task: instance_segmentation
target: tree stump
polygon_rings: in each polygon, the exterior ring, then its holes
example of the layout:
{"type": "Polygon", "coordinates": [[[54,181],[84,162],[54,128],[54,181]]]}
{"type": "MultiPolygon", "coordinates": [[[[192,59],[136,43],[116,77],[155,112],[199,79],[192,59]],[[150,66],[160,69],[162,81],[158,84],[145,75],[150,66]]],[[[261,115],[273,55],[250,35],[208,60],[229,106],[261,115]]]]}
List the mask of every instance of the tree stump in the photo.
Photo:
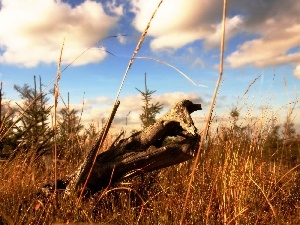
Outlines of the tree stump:
{"type": "Polygon", "coordinates": [[[201,104],[194,104],[188,100],[183,100],[179,102],[164,115],[152,125],[139,132],[135,133],[129,137],[118,142],[105,151],[96,156],[96,160],[93,166],[91,163],[86,163],[88,159],[72,174],[67,178],[65,182],[58,181],[60,188],[65,189],[66,193],[82,192],[82,187],[85,186],[83,192],[85,197],[89,196],[123,179],[170,166],[192,159],[195,155],[198,149],[198,145],[200,137],[190,115],[193,111],[201,110],[201,104]],[[91,171],[89,177],[87,172],[83,173],[81,171],[88,171],[91,167],[91,171]]]}

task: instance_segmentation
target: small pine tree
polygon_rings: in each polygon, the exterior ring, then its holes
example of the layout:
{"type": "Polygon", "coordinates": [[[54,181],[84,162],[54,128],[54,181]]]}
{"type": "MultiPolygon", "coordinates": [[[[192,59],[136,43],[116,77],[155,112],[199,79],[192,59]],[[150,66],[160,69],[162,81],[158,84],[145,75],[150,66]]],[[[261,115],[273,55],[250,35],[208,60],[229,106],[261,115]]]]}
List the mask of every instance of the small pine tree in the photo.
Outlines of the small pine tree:
{"type": "Polygon", "coordinates": [[[80,158],[79,150],[80,148],[80,134],[79,134],[83,127],[78,116],[77,117],[78,111],[74,109],[70,109],[69,104],[68,102],[68,107],[66,108],[62,108],[59,113],[59,118],[60,118],[58,122],[59,126],[59,136],[58,140],[59,150],[59,157],[72,158],[80,158]]]}
{"type": "Polygon", "coordinates": [[[23,105],[18,105],[23,115],[18,124],[16,135],[19,137],[18,142],[21,142],[23,147],[28,151],[32,152],[37,156],[43,155],[47,152],[51,152],[52,146],[52,140],[53,134],[52,130],[49,126],[49,121],[47,121],[52,107],[47,106],[48,99],[45,93],[41,93],[42,85],[40,78],[40,92],[38,93],[36,85],[36,78],[34,75],[34,88],[32,88],[26,84],[22,87],[14,85],[14,89],[18,92],[23,101],[23,105]]]}
{"type": "Polygon", "coordinates": [[[154,104],[150,103],[152,94],[156,92],[156,90],[149,90],[147,86],[146,76],[146,72],[145,75],[145,80],[144,78],[145,84],[145,89],[146,90],[142,91],[137,88],[135,89],[137,90],[141,93],[144,104],[142,107],[142,114],[140,114],[140,119],[142,123],[143,128],[145,128],[155,123],[156,119],[155,120],[156,115],[160,112],[163,107],[163,104],[161,104],[158,102],[154,104]]]}

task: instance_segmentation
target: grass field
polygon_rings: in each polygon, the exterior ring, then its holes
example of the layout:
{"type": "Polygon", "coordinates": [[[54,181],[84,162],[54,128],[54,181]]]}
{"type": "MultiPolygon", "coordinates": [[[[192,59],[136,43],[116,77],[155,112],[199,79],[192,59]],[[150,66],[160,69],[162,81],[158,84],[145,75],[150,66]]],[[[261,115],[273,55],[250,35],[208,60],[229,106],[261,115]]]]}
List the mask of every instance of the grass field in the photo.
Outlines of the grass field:
{"type": "MultiPolygon", "coordinates": [[[[210,134],[200,154],[200,161],[196,169],[189,200],[186,210],[185,224],[300,224],[300,194],[299,190],[300,182],[300,143],[299,136],[289,140],[278,139],[278,143],[269,142],[270,134],[264,132],[258,127],[248,127],[244,129],[236,125],[229,127],[219,127],[218,133],[210,134]]],[[[95,195],[89,200],[78,203],[74,195],[63,198],[62,194],[45,198],[38,197],[39,188],[53,179],[53,170],[45,170],[42,161],[35,163],[28,153],[20,154],[12,161],[1,165],[0,196],[1,194],[0,213],[2,224],[5,220],[9,224],[41,224],[78,222],[83,223],[118,224],[179,224],[182,212],[191,169],[191,161],[138,177],[116,185],[95,195]]],[[[73,161],[62,161],[58,166],[58,178],[66,175],[66,171],[73,171],[81,160],[75,157],[73,161]]]]}
{"type": "MultiPolygon", "coordinates": [[[[60,160],[56,168],[46,167],[43,158],[36,158],[36,147],[30,143],[38,144],[42,141],[47,141],[46,135],[32,132],[35,137],[31,136],[29,132],[22,133],[26,138],[22,137],[25,144],[20,145],[20,136],[13,139],[18,150],[12,160],[0,162],[0,224],[146,224],[213,224],[300,224],[300,136],[295,132],[289,113],[285,125],[274,123],[273,118],[260,118],[250,121],[239,118],[239,111],[233,110],[229,121],[225,124],[212,120],[213,129],[208,134],[199,153],[199,160],[195,163],[190,161],[129,179],[101,191],[85,201],[79,201],[75,195],[66,196],[58,191],[55,195],[45,196],[41,194],[41,187],[55,179],[63,178],[74,171],[80,165],[91,146],[96,135],[90,135],[89,139],[80,137],[77,131],[68,128],[65,136],[61,135],[57,141],[63,151],[55,153],[60,160]],[[187,190],[190,190],[187,205],[186,202],[187,190]]],[[[43,96],[37,95],[35,87],[34,96],[39,97],[39,101],[34,98],[26,104],[27,109],[20,113],[22,118],[27,118],[27,111],[36,110],[37,106],[44,107],[43,96]]],[[[155,11],[146,28],[142,34],[126,71],[117,96],[117,100],[126,76],[147,33],[151,21],[155,14],[155,11]]],[[[62,59],[59,59],[55,90],[55,110],[59,94],[60,64],[62,59]]],[[[4,129],[3,120],[0,114],[1,141],[9,131],[4,129]]],[[[104,151],[113,140],[114,133],[110,133],[103,147],[104,151]]],[[[223,62],[221,57],[219,82],[221,80],[223,62]]],[[[63,115],[68,118],[69,113],[69,107],[63,115]]],[[[34,126],[45,125],[36,120],[34,126]]],[[[33,119],[28,122],[34,121],[36,113],[32,113],[33,119]]],[[[66,124],[60,123],[60,129],[66,124]]],[[[224,12],[223,25],[226,18],[224,12]]],[[[12,128],[11,121],[7,121],[12,128]]],[[[216,102],[213,98],[212,105],[216,102]]],[[[212,110],[207,114],[212,115],[212,110]]],[[[217,87],[215,93],[219,92],[217,87]]],[[[198,129],[202,132],[202,127],[198,129]]]]}

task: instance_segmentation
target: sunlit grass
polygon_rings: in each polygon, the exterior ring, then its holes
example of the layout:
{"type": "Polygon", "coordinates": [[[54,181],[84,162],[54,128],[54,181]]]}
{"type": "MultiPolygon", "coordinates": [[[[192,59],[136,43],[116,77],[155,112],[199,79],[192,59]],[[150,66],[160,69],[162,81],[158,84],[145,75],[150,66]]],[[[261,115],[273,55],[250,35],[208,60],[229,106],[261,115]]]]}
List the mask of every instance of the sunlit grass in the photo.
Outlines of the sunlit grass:
{"type": "MultiPolygon", "coordinates": [[[[265,111],[254,122],[251,113],[251,105],[244,119],[239,117],[238,105],[228,118],[226,124],[212,120],[215,131],[210,131],[203,142],[203,147],[199,153],[199,158],[192,168],[193,161],[187,162],[120,182],[96,194],[87,200],[79,201],[76,195],[66,195],[59,191],[48,196],[41,194],[41,187],[74,172],[83,160],[95,140],[95,136],[89,136],[80,144],[80,148],[68,148],[60,157],[60,163],[55,162],[55,168],[46,168],[41,158],[39,159],[27,149],[18,149],[18,154],[12,160],[1,162],[0,169],[0,224],[90,224],[94,223],[107,224],[180,224],[240,224],[300,224],[300,139],[298,134],[291,135],[290,131],[286,126],[281,136],[273,135],[276,124],[269,112],[265,111]],[[189,188],[189,194],[187,199],[185,194],[189,188]]],[[[152,18],[151,18],[132,56],[117,95],[117,100],[127,74],[146,36],[152,18]]],[[[114,140],[115,134],[111,131],[102,146],[102,150],[107,149],[114,140]]],[[[290,109],[287,120],[291,126],[293,110],[290,109]]],[[[248,86],[246,93],[256,80],[248,86]]],[[[67,141],[75,137],[64,137],[67,141]]]]}
{"type": "MultiPolygon", "coordinates": [[[[266,142],[268,133],[263,132],[254,123],[245,129],[239,126],[225,126],[221,124],[218,133],[210,133],[205,148],[200,157],[200,161],[196,169],[187,210],[185,224],[298,224],[300,216],[300,193],[298,188],[300,184],[300,166],[299,154],[295,155],[299,148],[299,137],[270,149],[266,142]]],[[[152,177],[149,173],[143,177],[136,177],[122,182],[98,193],[90,199],[76,204],[77,200],[76,196],[69,196],[65,197],[60,192],[56,196],[42,197],[38,195],[41,186],[53,180],[53,172],[46,170],[41,162],[35,163],[28,154],[21,154],[13,160],[2,164],[1,169],[0,194],[1,198],[0,207],[1,220],[11,224],[40,224],[78,222],[86,223],[123,224],[142,224],[179,224],[183,207],[191,169],[189,162],[163,169],[152,177]]],[[[73,161],[63,161],[58,165],[57,176],[61,178],[66,175],[64,171],[73,171],[80,160],[73,157],[73,161]]]]}

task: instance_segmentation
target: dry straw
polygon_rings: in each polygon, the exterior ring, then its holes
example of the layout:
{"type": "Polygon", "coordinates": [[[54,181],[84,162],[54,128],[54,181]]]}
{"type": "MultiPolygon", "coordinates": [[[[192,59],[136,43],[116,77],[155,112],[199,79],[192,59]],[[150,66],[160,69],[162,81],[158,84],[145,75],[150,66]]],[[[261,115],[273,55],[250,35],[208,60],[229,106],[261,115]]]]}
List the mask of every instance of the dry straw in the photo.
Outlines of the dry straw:
{"type": "Polygon", "coordinates": [[[163,1],[164,0],[161,0],[158,4],[158,5],[154,11],[145,29],[142,34],[130,60],[129,61],[129,62],[122,80],[121,84],[117,93],[116,100],[117,102],[119,98],[119,96],[121,91],[128,73],[130,69],[133,64],[134,60],[135,59],[137,54],[140,49],[142,44],[145,39],[149,29],[152,21],[155,16],[156,13],[163,1]]]}
{"type": "Polygon", "coordinates": [[[60,53],[58,62],[58,66],[56,78],[56,83],[54,87],[54,124],[53,128],[54,134],[54,155],[53,153],[54,159],[54,193],[56,193],[57,187],[57,181],[56,183],[57,177],[57,137],[57,108],[59,92],[59,84],[61,72],[60,70],[62,58],[62,56],[64,45],[64,41],[66,40],[63,40],[63,42],[60,53]]]}
{"type": "Polygon", "coordinates": [[[205,129],[200,141],[198,151],[195,158],[188,187],[187,190],[183,209],[180,224],[182,225],[184,222],[186,211],[187,204],[189,200],[190,191],[191,189],[192,183],[194,179],[194,175],[196,170],[196,167],[198,163],[201,150],[204,143],[204,141],[208,133],[210,123],[213,110],[215,104],[216,98],[222,78],[223,72],[223,68],[224,50],[225,34],[225,30],[226,12],[227,0],[224,0],[223,4],[223,8],[222,29],[222,33],[220,51],[220,56],[219,75],[213,96],[208,114],[208,117],[206,122],[205,129]]]}

